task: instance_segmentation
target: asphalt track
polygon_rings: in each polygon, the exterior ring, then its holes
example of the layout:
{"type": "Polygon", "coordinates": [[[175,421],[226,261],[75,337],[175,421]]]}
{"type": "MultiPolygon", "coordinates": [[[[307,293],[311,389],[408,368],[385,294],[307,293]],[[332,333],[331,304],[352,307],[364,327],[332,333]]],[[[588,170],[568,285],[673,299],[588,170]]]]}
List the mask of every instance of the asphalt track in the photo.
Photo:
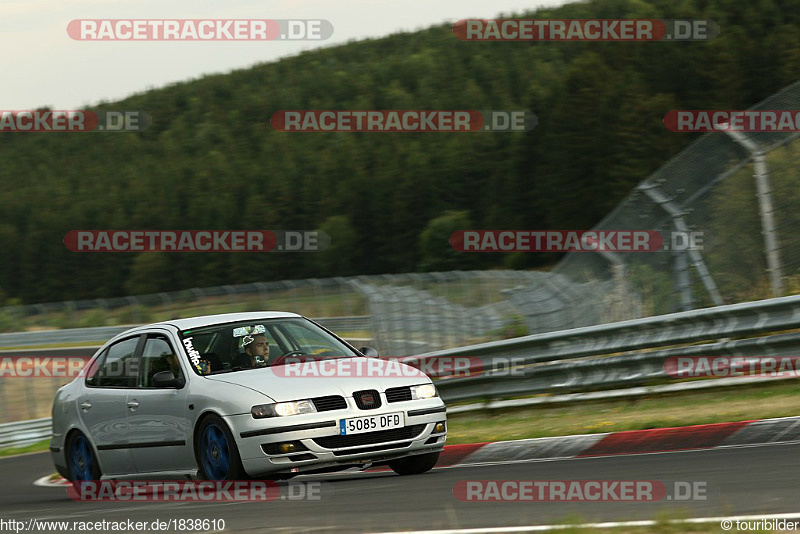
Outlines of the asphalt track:
{"type": "Polygon", "coordinates": [[[653,519],[664,513],[671,517],[703,517],[789,513],[800,513],[800,444],[783,444],[718,449],[440,468],[422,475],[401,477],[389,472],[375,472],[299,477],[295,481],[322,482],[320,501],[290,501],[218,503],[135,503],[75,502],[69,499],[64,488],[34,487],[34,480],[54,472],[47,452],[0,460],[0,519],[30,520],[109,521],[185,518],[225,519],[225,532],[361,532],[516,526],[562,523],[567,519],[590,522],[653,519]],[[454,497],[453,486],[461,480],[654,480],[664,482],[670,492],[674,481],[706,483],[706,500],[621,503],[617,502],[461,502],[454,497]]]}

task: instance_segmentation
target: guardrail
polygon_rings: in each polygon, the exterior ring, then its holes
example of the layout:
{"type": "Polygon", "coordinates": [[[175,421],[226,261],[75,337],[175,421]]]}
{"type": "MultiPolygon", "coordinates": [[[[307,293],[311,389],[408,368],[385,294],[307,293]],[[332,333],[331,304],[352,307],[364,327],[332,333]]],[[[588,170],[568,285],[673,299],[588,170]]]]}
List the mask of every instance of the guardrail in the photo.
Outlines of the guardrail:
{"type": "Polygon", "coordinates": [[[428,353],[418,356],[414,360],[435,360],[441,358],[479,358],[481,368],[468,377],[450,377],[437,380],[437,386],[446,401],[507,397],[528,394],[581,391],[625,385],[639,385],[676,380],[669,377],[664,368],[667,358],[677,356],[777,356],[800,355],[800,333],[784,333],[789,330],[800,329],[800,295],[729,305],[535,335],[428,353]]]}
{"type": "MultiPolygon", "coordinates": [[[[446,402],[483,399],[496,399],[541,393],[588,392],[622,386],[650,385],[667,382],[674,384],[676,390],[735,385],[730,379],[707,379],[703,384],[680,382],[667,374],[664,365],[668,358],[678,356],[800,356],[800,332],[791,331],[800,329],[800,295],[717,307],[510,339],[424,354],[412,359],[420,361],[462,357],[479,358],[481,370],[476,375],[462,378],[454,377],[441,378],[435,383],[446,402]]],[[[0,425],[0,447],[30,443],[49,437],[49,418],[0,425]]],[[[619,391],[608,391],[580,397],[575,400],[621,396],[619,391]]],[[[634,388],[623,394],[630,396],[650,394],[653,388],[634,388]]],[[[760,379],[740,380],[739,384],[751,384],[760,379]]],[[[506,406],[501,402],[494,402],[497,407],[506,406]]]]}
{"type": "Polygon", "coordinates": [[[45,440],[51,437],[51,418],[43,418],[32,420],[0,424],[0,449],[8,447],[19,447],[45,440]]]}

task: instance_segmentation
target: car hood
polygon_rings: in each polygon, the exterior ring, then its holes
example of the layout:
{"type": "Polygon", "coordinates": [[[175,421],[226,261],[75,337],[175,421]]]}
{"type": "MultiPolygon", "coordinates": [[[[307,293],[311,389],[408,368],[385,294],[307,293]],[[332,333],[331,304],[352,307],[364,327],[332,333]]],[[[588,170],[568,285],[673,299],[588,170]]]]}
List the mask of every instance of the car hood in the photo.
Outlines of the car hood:
{"type": "Polygon", "coordinates": [[[246,387],[266,395],[278,402],[332,395],[340,395],[344,397],[352,397],[355,391],[374,389],[381,391],[393,387],[429,383],[430,379],[420,371],[410,366],[394,361],[388,361],[375,358],[354,357],[341,359],[299,363],[293,363],[281,366],[262,368],[205,376],[210,380],[234,384],[246,387]]]}

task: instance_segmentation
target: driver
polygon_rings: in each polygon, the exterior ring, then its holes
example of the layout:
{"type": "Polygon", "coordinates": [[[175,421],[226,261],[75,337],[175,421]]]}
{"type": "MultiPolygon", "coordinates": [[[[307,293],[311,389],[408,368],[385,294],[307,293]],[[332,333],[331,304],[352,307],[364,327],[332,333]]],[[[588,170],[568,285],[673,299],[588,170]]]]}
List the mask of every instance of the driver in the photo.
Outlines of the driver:
{"type": "Polygon", "coordinates": [[[253,336],[245,336],[243,340],[243,345],[249,365],[253,367],[266,367],[269,357],[269,345],[266,336],[262,334],[258,334],[253,336]]]}

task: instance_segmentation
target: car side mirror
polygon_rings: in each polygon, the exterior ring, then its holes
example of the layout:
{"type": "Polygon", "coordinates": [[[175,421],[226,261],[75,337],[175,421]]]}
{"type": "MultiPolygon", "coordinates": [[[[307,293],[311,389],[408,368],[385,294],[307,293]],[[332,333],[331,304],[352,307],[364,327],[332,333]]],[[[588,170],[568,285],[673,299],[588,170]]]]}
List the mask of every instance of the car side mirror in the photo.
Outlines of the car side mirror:
{"type": "Polygon", "coordinates": [[[378,357],[379,355],[378,351],[372,347],[368,347],[364,346],[366,347],[361,347],[359,350],[364,356],[369,357],[378,357]]]}
{"type": "Polygon", "coordinates": [[[185,382],[182,378],[176,378],[172,372],[168,370],[155,373],[153,376],[153,383],[155,387],[166,388],[172,387],[173,388],[182,388],[185,382]]]}

